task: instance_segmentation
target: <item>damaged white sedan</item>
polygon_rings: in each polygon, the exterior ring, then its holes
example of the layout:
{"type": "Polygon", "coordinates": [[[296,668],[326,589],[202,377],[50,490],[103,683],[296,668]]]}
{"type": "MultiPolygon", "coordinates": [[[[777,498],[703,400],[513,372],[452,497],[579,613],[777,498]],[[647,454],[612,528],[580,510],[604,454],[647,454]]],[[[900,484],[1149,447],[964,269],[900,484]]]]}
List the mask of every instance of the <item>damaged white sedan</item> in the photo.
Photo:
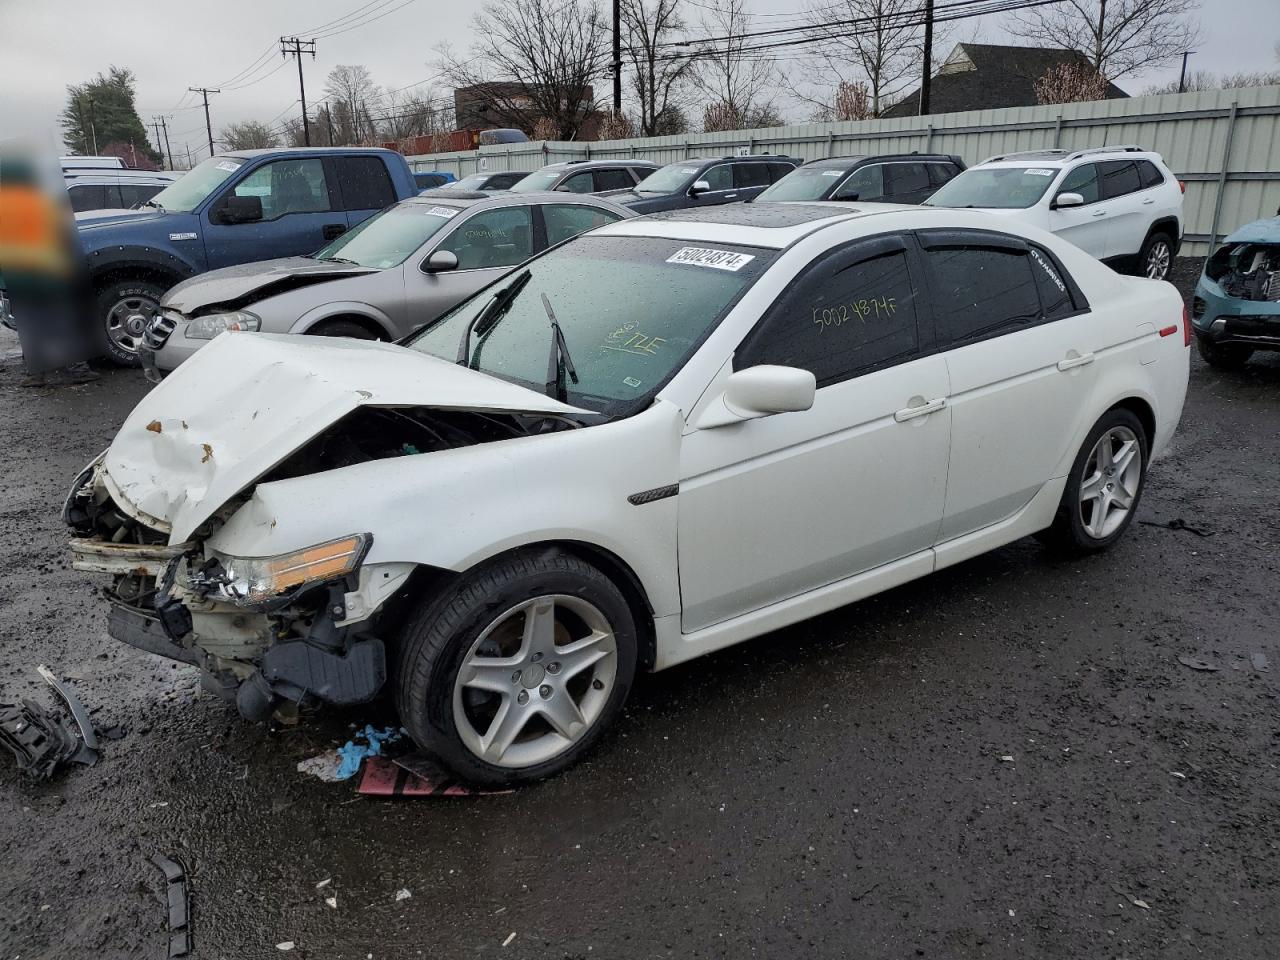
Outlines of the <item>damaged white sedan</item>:
{"type": "Polygon", "coordinates": [[[609,225],[532,260],[402,344],[224,333],[138,404],[110,448],[77,478],[65,508],[76,568],[112,575],[110,633],[127,644],[199,666],[207,684],[257,721],[313,703],[359,704],[388,686],[411,737],[469,780],[490,784],[532,781],[563,769],[589,749],[620,712],[637,669],[660,669],[884,590],[1032,533],[1083,552],[1111,546],[1133,519],[1151,457],[1168,443],[1180,416],[1187,380],[1189,332],[1179,295],[1168,284],[1119,276],[1052,234],[971,211],[789,204],[696,210],[609,225]]]}

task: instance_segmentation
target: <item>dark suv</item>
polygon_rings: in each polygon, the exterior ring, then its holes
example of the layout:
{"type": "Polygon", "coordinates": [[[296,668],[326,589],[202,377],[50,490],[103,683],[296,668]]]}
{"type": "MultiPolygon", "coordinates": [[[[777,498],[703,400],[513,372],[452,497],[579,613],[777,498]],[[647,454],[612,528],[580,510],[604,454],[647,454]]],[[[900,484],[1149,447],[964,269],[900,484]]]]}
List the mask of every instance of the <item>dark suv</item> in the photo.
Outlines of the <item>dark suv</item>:
{"type": "Polygon", "coordinates": [[[895,155],[841,157],[813,161],[796,170],[761,194],[756,202],[780,201],[854,200],[909,204],[920,204],[940,187],[966,168],[960,157],[937,154],[901,154],[895,155]]]}
{"type": "Polygon", "coordinates": [[[657,164],[644,160],[628,159],[624,160],[578,160],[549,164],[523,178],[509,188],[514,192],[557,191],[575,193],[603,193],[630,189],[657,168],[657,164]]]}
{"type": "Polygon", "coordinates": [[[691,159],[664,166],[639,183],[632,193],[611,197],[641,214],[751,200],[758,196],[770,186],[791,174],[803,161],[787,157],[768,155],[750,155],[691,159]]]}

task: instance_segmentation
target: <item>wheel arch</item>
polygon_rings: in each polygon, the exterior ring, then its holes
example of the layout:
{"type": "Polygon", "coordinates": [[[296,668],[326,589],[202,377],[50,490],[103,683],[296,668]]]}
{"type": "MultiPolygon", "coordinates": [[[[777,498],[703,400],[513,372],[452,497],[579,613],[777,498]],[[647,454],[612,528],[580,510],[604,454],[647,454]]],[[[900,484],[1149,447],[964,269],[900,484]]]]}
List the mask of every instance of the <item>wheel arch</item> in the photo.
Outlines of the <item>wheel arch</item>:
{"type": "Polygon", "coordinates": [[[1144,247],[1154,234],[1161,233],[1166,234],[1170,239],[1174,256],[1177,256],[1181,241],[1180,230],[1180,225],[1177,217],[1167,216],[1155,220],[1148,229],[1143,242],[1144,247]]]}
{"type": "Polygon", "coordinates": [[[1102,415],[1104,416],[1112,410],[1123,409],[1130,411],[1138,418],[1147,435],[1148,457],[1152,455],[1156,437],[1157,424],[1154,410],[1148,401],[1136,395],[1124,398],[1112,404],[1102,415]]]}
{"type": "Polygon", "coordinates": [[[308,334],[321,324],[332,321],[346,321],[360,325],[377,338],[392,340],[398,339],[399,335],[389,317],[381,311],[366,304],[350,302],[338,302],[325,305],[302,316],[290,327],[288,332],[298,334],[308,334]]]}
{"type": "Polygon", "coordinates": [[[142,261],[135,262],[119,262],[101,266],[89,274],[94,291],[100,291],[112,283],[136,280],[155,283],[167,290],[191,276],[173,265],[142,261]]]}

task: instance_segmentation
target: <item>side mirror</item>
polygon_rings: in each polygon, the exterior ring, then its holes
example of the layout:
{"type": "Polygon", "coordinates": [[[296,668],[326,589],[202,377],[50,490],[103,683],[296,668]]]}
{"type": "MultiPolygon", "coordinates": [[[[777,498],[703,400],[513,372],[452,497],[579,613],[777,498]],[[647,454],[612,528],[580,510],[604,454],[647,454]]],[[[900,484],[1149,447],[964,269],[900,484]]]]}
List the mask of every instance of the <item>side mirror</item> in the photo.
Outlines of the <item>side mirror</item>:
{"type": "Polygon", "coordinates": [[[1054,209],[1063,208],[1076,207],[1084,205],[1084,199],[1081,194],[1072,192],[1064,192],[1057,195],[1054,199],[1052,206],[1054,209]]]}
{"type": "Polygon", "coordinates": [[[218,221],[225,224],[238,224],[262,221],[263,217],[263,211],[261,198],[256,196],[238,196],[233,194],[226,197],[218,209],[218,221]]]}
{"type": "Polygon", "coordinates": [[[689,196],[696,196],[702,193],[708,192],[712,189],[709,181],[701,179],[694,182],[689,191],[689,196]]]}
{"type": "Polygon", "coordinates": [[[422,268],[425,273],[436,273],[452,271],[458,269],[459,265],[458,257],[451,251],[441,249],[431,253],[424,263],[422,268]]]}
{"type": "Polygon", "coordinates": [[[811,372],[793,367],[770,365],[760,365],[735,372],[727,378],[723,392],[702,415],[697,424],[698,428],[711,428],[782,413],[809,410],[813,405],[816,393],[816,378],[811,372]]]}

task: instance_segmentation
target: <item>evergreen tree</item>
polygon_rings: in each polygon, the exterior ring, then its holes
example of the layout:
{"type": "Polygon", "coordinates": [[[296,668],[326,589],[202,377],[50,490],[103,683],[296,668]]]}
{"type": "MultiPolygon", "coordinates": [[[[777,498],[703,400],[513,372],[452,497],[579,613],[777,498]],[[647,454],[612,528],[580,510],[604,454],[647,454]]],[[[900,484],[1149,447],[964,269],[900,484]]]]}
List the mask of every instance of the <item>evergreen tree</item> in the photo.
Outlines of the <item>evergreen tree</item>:
{"type": "Polygon", "coordinates": [[[111,66],[106,74],[99,73],[93,80],[67,87],[67,104],[60,117],[64,143],[71,152],[88,155],[105,153],[112,146],[112,152],[130,162],[130,151],[136,151],[136,156],[156,163],[163,159],[162,154],[150,145],[144,125],[135,107],[134,75],[128,69],[111,66]]]}

